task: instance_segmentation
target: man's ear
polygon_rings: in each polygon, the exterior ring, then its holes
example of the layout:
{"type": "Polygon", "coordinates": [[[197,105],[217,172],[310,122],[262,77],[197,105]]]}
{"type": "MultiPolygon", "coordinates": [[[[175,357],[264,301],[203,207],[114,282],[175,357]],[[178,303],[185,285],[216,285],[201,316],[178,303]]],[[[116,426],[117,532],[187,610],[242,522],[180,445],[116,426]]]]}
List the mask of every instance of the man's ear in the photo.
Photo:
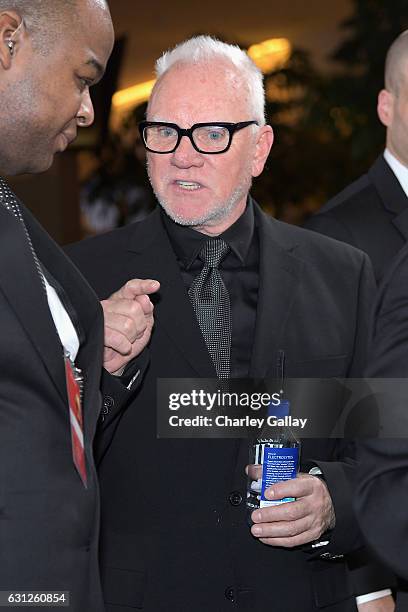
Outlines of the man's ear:
{"type": "Polygon", "coordinates": [[[259,176],[262,172],[273,143],[274,137],[272,127],[268,125],[264,125],[259,128],[256,137],[256,144],[255,153],[252,164],[252,176],[255,177],[259,176]]]}
{"type": "Polygon", "coordinates": [[[4,11],[0,13],[0,65],[5,71],[11,67],[12,60],[19,46],[23,32],[24,27],[24,23],[21,17],[14,11],[4,11]]]}
{"type": "Polygon", "coordinates": [[[377,110],[378,116],[381,122],[384,126],[389,127],[393,121],[393,117],[394,103],[395,97],[392,93],[385,89],[384,89],[379,92],[378,99],[377,110]]]}

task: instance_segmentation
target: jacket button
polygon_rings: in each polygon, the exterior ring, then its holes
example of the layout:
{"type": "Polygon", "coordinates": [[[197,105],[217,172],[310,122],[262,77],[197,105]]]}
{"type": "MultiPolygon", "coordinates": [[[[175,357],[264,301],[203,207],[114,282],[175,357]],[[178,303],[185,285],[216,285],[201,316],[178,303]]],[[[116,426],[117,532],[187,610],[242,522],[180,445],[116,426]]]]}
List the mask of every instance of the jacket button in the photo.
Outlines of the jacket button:
{"type": "Polygon", "coordinates": [[[229,496],[229,498],[228,498],[231,505],[236,507],[242,504],[243,498],[242,494],[238,491],[233,491],[229,496]]]}
{"type": "Polygon", "coordinates": [[[229,601],[234,602],[235,600],[235,595],[234,588],[232,587],[228,587],[225,591],[225,596],[229,601]]]}
{"type": "Polygon", "coordinates": [[[103,414],[108,414],[110,409],[114,406],[114,399],[110,396],[104,396],[103,407],[103,414]]]}
{"type": "Polygon", "coordinates": [[[114,406],[114,399],[110,396],[104,396],[101,412],[100,418],[102,423],[105,421],[106,417],[109,413],[110,409],[114,406]]]}

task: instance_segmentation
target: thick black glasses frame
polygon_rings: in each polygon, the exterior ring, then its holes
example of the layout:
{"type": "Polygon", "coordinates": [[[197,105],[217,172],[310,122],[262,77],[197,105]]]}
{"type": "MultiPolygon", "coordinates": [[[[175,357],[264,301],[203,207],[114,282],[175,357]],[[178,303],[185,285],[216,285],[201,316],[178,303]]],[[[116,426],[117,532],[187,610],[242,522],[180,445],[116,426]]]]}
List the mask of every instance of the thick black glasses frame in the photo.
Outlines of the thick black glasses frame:
{"type": "Polygon", "coordinates": [[[218,154],[226,152],[230,148],[234,133],[252,124],[259,125],[257,121],[253,120],[236,123],[224,122],[218,122],[200,123],[194,124],[191,128],[185,129],[180,128],[177,124],[157,121],[144,121],[139,124],[139,131],[145,147],[148,151],[159,154],[167,154],[172,153],[177,149],[183,136],[187,136],[189,138],[192,145],[197,152],[205,154],[218,154]],[[204,151],[197,146],[194,141],[192,135],[194,130],[201,127],[223,127],[227,129],[229,133],[229,141],[226,147],[219,151],[204,151]],[[160,126],[169,127],[175,129],[178,135],[178,139],[174,148],[168,151],[157,151],[149,148],[146,142],[145,135],[144,133],[146,128],[151,126],[160,126]]]}

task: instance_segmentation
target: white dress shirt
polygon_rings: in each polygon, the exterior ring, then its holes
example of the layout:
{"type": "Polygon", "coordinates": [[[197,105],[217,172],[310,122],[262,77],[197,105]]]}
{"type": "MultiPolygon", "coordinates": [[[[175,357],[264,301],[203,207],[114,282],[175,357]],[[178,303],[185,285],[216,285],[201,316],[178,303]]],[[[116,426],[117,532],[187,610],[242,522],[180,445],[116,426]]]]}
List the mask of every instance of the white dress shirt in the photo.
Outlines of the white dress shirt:
{"type": "Polygon", "coordinates": [[[394,173],[406,195],[408,198],[408,167],[403,164],[386,148],[384,152],[384,158],[394,173]]]}
{"type": "Polygon", "coordinates": [[[55,289],[50,285],[45,277],[43,277],[46,285],[48,303],[53,320],[62,344],[72,361],[75,361],[79,348],[79,340],[78,335],[72,322],[55,289]]]}

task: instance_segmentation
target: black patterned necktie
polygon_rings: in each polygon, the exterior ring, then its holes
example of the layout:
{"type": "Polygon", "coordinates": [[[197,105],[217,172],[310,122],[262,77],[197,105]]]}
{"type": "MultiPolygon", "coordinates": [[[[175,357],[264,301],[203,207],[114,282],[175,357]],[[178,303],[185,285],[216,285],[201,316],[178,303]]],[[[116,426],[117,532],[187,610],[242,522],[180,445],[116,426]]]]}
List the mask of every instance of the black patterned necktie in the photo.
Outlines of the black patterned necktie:
{"type": "Polygon", "coordinates": [[[21,222],[26,236],[29,247],[33,256],[36,267],[44,289],[46,292],[46,287],[43,273],[37,256],[35,251],[21,212],[20,206],[16,197],[4,180],[0,176],[0,203],[21,222]]]}
{"type": "Polygon", "coordinates": [[[231,249],[221,238],[208,240],[200,252],[199,257],[204,263],[201,273],[194,280],[188,292],[202,333],[217,373],[218,378],[225,379],[230,377],[231,325],[231,314],[229,294],[218,269],[219,264],[231,249]]]}

